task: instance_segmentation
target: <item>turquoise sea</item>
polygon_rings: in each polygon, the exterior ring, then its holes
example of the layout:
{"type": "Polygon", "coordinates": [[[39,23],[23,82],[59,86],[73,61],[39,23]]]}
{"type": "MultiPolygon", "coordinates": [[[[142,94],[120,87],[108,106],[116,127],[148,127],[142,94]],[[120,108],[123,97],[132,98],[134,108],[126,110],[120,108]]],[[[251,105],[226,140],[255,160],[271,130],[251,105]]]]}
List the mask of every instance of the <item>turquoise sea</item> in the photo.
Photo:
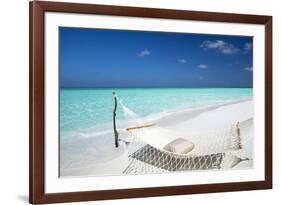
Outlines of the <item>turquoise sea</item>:
{"type": "MultiPolygon", "coordinates": [[[[112,95],[113,90],[117,93],[119,101],[122,101],[125,105],[136,113],[140,117],[155,116],[159,116],[168,112],[177,111],[194,107],[206,106],[231,102],[252,98],[253,93],[252,88],[60,88],[60,136],[64,138],[72,135],[90,133],[100,133],[108,131],[112,131],[112,114],[114,103],[112,95]]],[[[121,106],[118,105],[117,114],[117,122],[121,122],[125,121],[125,114],[122,110],[121,106]]]]}

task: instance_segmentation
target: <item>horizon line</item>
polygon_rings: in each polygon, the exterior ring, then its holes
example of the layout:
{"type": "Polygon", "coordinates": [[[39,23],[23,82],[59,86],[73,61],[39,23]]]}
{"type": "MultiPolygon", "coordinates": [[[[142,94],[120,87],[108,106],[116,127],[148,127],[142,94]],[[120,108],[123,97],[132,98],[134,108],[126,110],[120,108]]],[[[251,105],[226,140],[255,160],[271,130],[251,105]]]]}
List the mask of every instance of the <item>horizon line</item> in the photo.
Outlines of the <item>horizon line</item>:
{"type": "Polygon", "coordinates": [[[247,86],[243,87],[245,86],[231,87],[230,86],[224,87],[219,86],[211,87],[188,87],[190,86],[182,87],[154,87],[156,86],[152,87],[124,87],[125,86],[119,87],[115,86],[109,87],[98,87],[82,86],[73,87],[71,86],[60,86],[58,87],[63,89],[66,88],[75,88],[73,89],[78,88],[76,89],[82,88],[86,88],[84,89],[91,88],[103,89],[106,88],[108,89],[113,88],[136,88],[134,89],[141,88],[200,88],[198,89],[203,88],[254,88],[252,87],[247,86]]]}

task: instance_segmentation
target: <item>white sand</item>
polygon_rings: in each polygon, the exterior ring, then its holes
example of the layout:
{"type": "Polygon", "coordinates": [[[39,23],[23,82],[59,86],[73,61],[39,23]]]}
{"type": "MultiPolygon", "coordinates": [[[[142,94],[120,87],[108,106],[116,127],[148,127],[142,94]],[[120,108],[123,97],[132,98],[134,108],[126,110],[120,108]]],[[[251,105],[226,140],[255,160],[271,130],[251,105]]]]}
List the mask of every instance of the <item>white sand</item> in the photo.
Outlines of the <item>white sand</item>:
{"type": "MultiPolygon", "coordinates": [[[[78,136],[62,140],[60,152],[61,170],[60,176],[90,176],[113,175],[120,175],[127,165],[128,161],[126,149],[125,145],[121,143],[119,148],[114,148],[113,133],[99,136],[87,137],[78,136]]],[[[224,126],[240,122],[243,149],[237,153],[242,159],[247,158],[252,159],[253,131],[253,101],[251,100],[202,108],[185,110],[180,112],[171,113],[153,122],[160,126],[173,130],[179,133],[193,133],[218,129],[224,126]]],[[[236,166],[235,169],[250,168],[252,167],[253,161],[243,161],[236,166]]],[[[120,135],[127,135],[124,131],[120,131],[120,135]]]]}

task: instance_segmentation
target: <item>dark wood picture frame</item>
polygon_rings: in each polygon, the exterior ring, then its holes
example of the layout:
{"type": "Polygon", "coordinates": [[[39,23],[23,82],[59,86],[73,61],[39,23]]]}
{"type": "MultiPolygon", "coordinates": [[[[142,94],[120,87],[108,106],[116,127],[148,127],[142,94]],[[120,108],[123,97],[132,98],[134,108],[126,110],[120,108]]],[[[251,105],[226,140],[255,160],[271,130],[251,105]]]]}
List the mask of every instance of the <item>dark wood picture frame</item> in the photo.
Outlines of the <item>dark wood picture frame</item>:
{"type": "Polygon", "coordinates": [[[191,11],[127,7],[84,4],[50,2],[32,1],[29,6],[30,12],[30,36],[29,34],[30,50],[29,58],[30,64],[30,106],[30,117],[29,162],[29,197],[30,203],[37,204],[45,203],[66,202],[113,199],[174,195],[204,193],[248,190],[267,189],[272,189],[272,16],[249,15],[218,13],[191,11]],[[47,11],[54,12],[59,12],[76,13],[134,17],[191,20],[215,22],[222,22],[252,24],[259,24],[265,26],[265,113],[265,143],[264,147],[265,151],[265,181],[260,181],[226,183],[197,185],[158,187],[114,190],[59,193],[46,194],[44,186],[45,185],[44,176],[44,128],[44,111],[45,107],[44,98],[45,95],[44,86],[44,15],[47,11]]]}

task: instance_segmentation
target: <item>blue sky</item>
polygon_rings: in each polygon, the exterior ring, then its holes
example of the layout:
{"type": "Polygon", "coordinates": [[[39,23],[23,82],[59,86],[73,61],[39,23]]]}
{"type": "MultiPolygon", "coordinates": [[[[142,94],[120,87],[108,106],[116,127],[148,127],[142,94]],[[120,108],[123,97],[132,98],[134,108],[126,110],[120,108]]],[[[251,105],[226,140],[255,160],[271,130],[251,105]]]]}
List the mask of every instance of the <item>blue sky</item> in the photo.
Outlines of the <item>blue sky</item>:
{"type": "Polygon", "coordinates": [[[252,87],[253,76],[252,59],[253,54],[252,49],[252,37],[238,36],[188,34],[157,32],[87,29],[81,28],[69,28],[61,27],[59,31],[60,46],[59,48],[60,86],[63,87],[252,87]]]}

